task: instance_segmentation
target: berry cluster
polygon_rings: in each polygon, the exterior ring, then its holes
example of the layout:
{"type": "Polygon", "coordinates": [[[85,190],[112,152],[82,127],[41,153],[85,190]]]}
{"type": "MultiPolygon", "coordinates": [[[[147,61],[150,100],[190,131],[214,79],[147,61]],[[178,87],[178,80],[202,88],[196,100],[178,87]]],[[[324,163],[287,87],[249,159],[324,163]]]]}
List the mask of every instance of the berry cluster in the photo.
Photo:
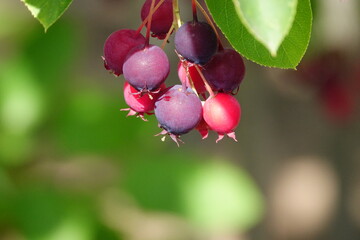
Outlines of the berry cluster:
{"type": "Polygon", "coordinates": [[[181,142],[180,136],[194,129],[198,129],[204,140],[208,135],[209,129],[217,132],[219,136],[217,142],[226,135],[236,140],[234,131],[239,123],[241,116],[241,106],[233,95],[237,93],[245,72],[245,66],[241,56],[232,49],[224,49],[221,43],[216,29],[211,19],[203,8],[196,0],[192,0],[193,20],[182,24],[180,18],[177,0],[146,0],[142,7],[141,14],[142,23],[138,30],[124,29],[112,33],[107,39],[104,46],[104,61],[105,67],[117,76],[123,75],[125,79],[124,90],[124,97],[129,108],[121,110],[129,110],[128,116],[135,115],[146,121],[144,114],[155,114],[160,126],[163,130],[157,135],[164,135],[163,140],[168,134],[177,144],[181,142]],[[166,87],[164,83],[170,72],[170,66],[168,58],[163,49],[168,42],[170,35],[175,32],[174,41],[176,54],[179,58],[178,73],[181,84],[173,86],[166,87]],[[164,41],[161,47],[150,44],[150,35],[164,41]],[[208,22],[199,21],[197,17],[197,9],[201,10],[208,22]],[[144,26],[147,26],[146,36],[141,35],[141,31],[144,26]]]}

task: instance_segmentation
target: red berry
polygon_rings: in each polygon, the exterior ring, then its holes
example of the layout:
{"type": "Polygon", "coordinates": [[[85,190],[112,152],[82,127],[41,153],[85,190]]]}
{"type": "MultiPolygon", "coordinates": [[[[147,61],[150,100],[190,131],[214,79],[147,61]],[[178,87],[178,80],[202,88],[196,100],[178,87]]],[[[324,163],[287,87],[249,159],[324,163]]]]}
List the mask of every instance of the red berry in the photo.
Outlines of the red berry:
{"type": "Polygon", "coordinates": [[[178,76],[181,82],[187,87],[191,88],[190,79],[189,81],[188,75],[190,76],[196,90],[198,94],[204,97],[205,100],[205,96],[206,90],[203,80],[197,70],[195,66],[192,65],[185,61],[186,62],[179,62],[178,67],[178,76]],[[188,73],[187,74],[186,68],[188,69],[188,73]]]}
{"type": "MultiPolygon", "coordinates": [[[[164,39],[167,33],[170,29],[172,25],[173,21],[173,5],[172,0],[165,0],[161,5],[154,13],[152,16],[151,29],[152,34],[157,37],[160,39],[164,39]]],[[[150,11],[152,0],[146,0],[141,10],[141,18],[143,22],[148,15],[150,11]]],[[[159,1],[161,0],[155,0],[155,6],[159,1]]]]}
{"type": "Polygon", "coordinates": [[[321,89],[320,94],[320,98],[322,101],[325,110],[331,120],[338,123],[344,123],[348,121],[351,117],[354,112],[355,108],[355,103],[353,98],[352,98],[350,90],[348,89],[342,84],[338,82],[330,82],[321,89]]]}
{"type": "Polygon", "coordinates": [[[165,89],[165,85],[163,84],[159,90],[159,92],[154,94],[141,94],[141,92],[139,92],[134,88],[127,82],[125,82],[124,87],[124,97],[125,101],[130,108],[126,109],[121,109],[124,111],[129,111],[128,116],[137,115],[141,117],[142,119],[146,121],[143,117],[145,113],[148,114],[152,114],[153,109],[154,111],[155,102],[161,94],[161,90],[165,89]]]}
{"type": "Polygon", "coordinates": [[[235,135],[234,131],[240,121],[241,115],[241,109],[240,105],[236,99],[231,95],[223,93],[218,93],[215,97],[211,97],[206,100],[203,109],[203,116],[205,121],[212,130],[216,131],[219,135],[217,142],[222,139],[225,134],[232,138],[236,141],[235,135]]]}
{"type": "Polygon", "coordinates": [[[128,29],[123,29],[112,33],[105,42],[104,47],[104,60],[106,69],[110,70],[116,75],[120,76],[123,72],[123,66],[125,59],[128,54],[130,50],[137,46],[145,44],[145,40],[144,36],[134,30],[128,29]]]}

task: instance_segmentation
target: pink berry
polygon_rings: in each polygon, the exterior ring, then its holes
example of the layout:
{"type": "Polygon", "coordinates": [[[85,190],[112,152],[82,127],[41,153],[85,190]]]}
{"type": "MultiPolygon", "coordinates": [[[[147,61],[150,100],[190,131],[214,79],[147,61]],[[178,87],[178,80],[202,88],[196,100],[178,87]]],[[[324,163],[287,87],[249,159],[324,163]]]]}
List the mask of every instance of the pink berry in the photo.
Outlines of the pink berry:
{"type": "Polygon", "coordinates": [[[232,138],[236,141],[234,130],[238,125],[240,121],[241,115],[241,109],[240,105],[236,99],[236,98],[229,94],[222,93],[218,93],[216,96],[208,98],[205,102],[203,109],[203,115],[205,122],[209,125],[210,129],[216,131],[219,135],[217,142],[222,139],[226,135],[232,138]]]}
{"type": "Polygon", "coordinates": [[[205,96],[206,90],[203,80],[195,67],[191,64],[185,61],[186,62],[179,62],[178,67],[178,76],[181,82],[187,87],[191,88],[190,79],[189,81],[188,75],[190,76],[196,90],[198,94],[204,97],[205,100],[205,96]],[[188,69],[188,74],[187,72],[188,69]]]}

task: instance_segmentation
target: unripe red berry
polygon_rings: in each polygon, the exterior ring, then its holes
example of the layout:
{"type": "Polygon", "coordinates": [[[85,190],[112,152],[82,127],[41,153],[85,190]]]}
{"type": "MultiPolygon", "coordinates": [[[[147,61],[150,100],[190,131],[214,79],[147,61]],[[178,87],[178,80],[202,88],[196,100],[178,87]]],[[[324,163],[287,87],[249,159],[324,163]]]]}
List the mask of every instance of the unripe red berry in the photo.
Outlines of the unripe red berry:
{"type": "Polygon", "coordinates": [[[229,94],[222,93],[218,93],[216,96],[208,98],[205,102],[203,109],[203,116],[205,121],[212,130],[216,131],[220,135],[218,140],[222,139],[223,135],[227,135],[235,139],[234,131],[240,121],[241,115],[241,108],[239,103],[236,98],[229,94]]]}

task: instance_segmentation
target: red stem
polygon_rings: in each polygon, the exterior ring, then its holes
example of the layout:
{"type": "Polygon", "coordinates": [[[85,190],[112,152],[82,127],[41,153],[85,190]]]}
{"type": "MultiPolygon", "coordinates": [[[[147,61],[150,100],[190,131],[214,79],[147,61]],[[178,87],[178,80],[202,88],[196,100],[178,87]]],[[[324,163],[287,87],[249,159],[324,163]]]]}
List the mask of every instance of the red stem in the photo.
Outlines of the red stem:
{"type": "Polygon", "coordinates": [[[145,47],[148,47],[150,42],[150,33],[152,18],[154,12],[155,0],[152,0],[150,9],[148,17],[147,29],[146,34],[146,40],[145,47]]]}
{"type": "Polygon", "coordinates": [[[151,15],[155,12],[157,11],[157,10],[165,0],[160,0],[156,5],[152,12],[152,14],[151,11],[150,10],[148,15],[149,16],[147,16],[137,30],[136,34],[134,35],[136,36],[140,33],[143,28],[148,22],[150,16],[150,12],[151,14],[151,15]]]}
{"type": "Polygon", "coordinates": [[[192,0],[192,7],[193,17],[193,21],[194,23],[198,22],[197,12],[196,5],[196,0],[192,0]]]}

